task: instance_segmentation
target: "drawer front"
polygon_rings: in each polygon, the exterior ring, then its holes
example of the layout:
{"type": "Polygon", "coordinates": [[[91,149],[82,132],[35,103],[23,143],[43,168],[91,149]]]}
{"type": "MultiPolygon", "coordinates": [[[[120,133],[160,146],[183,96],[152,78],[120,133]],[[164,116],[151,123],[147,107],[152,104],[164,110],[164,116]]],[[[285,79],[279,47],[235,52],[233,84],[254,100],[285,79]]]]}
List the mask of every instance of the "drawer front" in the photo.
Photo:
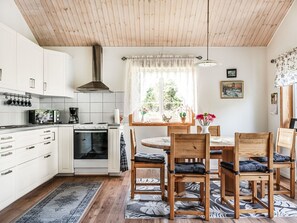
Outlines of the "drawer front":
{"type": "Polygon", "coordinates": [[[14,166],[15,166],[15,150],[10,150],[12,151],[2,152],[0,154],[0,171],[10,168],[14,166]]]}
{"type": "Polygon", "coordinates": [[[52,138],[52,134],[50,133],[51,134],[41,135],[40,138],[41,142],[43,142],[52,141],[53,139],[52,138]]]}
{"type": "Polygon", "coordinates": [[[8,142],[0,144],[0,153],[9,151],[14,149],[15,147],[15,142],[13,141],[9,142],[8,142]]]}
{"type": "Polygon", "coordinates": [[[40,135],[41,131],[39,130],[29,130],[31,131],[27,131],[17,132],[15,144],[15,148],[20,148],[25,147],[36,144],[40,142],[42,142],[40,135]]]}
{"type": "Polygon", "coordinates": [[[10,142],[15,140],[15,134],[2,134],[4,135],[0,135],[0,144],[10,142]]]}
{"type": "Polygon", "coordinates": [[[13,168],[10,169],[5,170],[1,172],[0,173],[0,183],[1,187],[0,194],[0,211],[15,200],[15,169],[13,168]]]}
{"type": "Polygon", "coordinates": [[[17,149],[16,150],[16,162],[19,164],[23,163],[36,158],[40,155],[40,151],[41,149],[39,144],[34,144],[36,145],[32,145],[17,149]]]}

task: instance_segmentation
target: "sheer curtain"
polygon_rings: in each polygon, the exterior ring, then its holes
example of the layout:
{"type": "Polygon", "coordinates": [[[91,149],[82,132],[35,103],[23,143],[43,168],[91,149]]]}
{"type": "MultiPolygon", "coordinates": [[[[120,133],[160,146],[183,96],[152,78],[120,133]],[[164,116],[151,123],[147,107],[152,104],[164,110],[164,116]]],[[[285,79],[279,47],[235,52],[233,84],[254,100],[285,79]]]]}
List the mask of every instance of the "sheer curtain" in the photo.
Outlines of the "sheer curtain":
{"type": "Polygon", "coordinates": [[[194,65],[196,58],[188,58],[173,56],[160,57],[152,56],[141,56],[139,57],[134,57],[126,61],[125,84],[125,101],[124,114],[126,116],[140,109],[142,101],[141,100],[147,85],[158,85],[160,80],[173,80],[178,86],[179,92],[182,96],[183,100],[183,104],[189,107],[196,112],[197,104],[196,69],[194,65]]]}

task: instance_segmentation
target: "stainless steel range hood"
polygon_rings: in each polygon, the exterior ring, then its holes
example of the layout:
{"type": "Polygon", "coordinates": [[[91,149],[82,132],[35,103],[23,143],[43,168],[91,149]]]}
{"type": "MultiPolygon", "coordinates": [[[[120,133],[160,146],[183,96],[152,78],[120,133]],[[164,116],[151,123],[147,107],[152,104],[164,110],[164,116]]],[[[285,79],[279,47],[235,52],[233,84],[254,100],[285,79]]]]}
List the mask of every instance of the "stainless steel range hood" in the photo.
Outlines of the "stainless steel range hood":
{"type": "Polygon", "coordinates": [[[78,91],[83,92],[91,92],[95,91],[102,92],[111,92],[109,89],[101,80],[103,68],[102,66],[103,62],[103,58],[102,55],[103,55],[102,51],[103,51],[101,46],[99,45],[97,45],[92,47],[92,72],[92,76],[93,80],[90,82],[77,88],[78,91]]]}

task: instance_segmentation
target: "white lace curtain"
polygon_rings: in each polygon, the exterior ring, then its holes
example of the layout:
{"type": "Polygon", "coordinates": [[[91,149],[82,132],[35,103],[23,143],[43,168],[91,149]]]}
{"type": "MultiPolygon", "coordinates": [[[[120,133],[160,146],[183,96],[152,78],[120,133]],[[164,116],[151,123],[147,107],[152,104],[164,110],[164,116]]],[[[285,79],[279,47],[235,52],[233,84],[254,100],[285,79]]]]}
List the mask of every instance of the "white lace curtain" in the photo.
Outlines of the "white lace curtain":
{"type": "Polygon", "coordinates": [[[281,87],[285,86],[292,85],[297,82],[297,47],[292,51],[279,56],[276,60],[276,67],[277,69],[276,74],[275,81],[274,83],[275,87],[281,87]]]}
{"type": "Polygon", "coordinates": [[[126,62],[125,83],[125,99],[124,112],[125,116],[129,115],[138,109],[141,104],[141,91],[142,86],[145,82],[155,78],[163,77],[164,78],[169,78],[173,76],[177,81],[181,87],[184,100],[184,103],[195,111],[196,111],[197,105],[196,100],[197,102],[196,75],[196,69],[194,65],[197,59],[193,58],[187,58],[175,56],[141,56],[137,57],[133,57],[126,62]]]}

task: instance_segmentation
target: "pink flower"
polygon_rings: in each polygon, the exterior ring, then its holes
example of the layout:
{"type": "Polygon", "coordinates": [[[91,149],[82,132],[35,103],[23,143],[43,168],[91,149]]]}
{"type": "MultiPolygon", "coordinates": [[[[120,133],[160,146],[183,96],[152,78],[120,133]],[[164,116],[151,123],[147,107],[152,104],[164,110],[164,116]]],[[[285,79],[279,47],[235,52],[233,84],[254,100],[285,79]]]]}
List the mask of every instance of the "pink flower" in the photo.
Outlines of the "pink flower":
{"type": "Polygon", "coordinates": [[[202,113],[204,114],[198,114],[196,117],[197,120],[199,121],[200,125],[205,126],[209,126],[211,122],[213,122],[216,117],[214,114],[206,113],[202,113]]]}

